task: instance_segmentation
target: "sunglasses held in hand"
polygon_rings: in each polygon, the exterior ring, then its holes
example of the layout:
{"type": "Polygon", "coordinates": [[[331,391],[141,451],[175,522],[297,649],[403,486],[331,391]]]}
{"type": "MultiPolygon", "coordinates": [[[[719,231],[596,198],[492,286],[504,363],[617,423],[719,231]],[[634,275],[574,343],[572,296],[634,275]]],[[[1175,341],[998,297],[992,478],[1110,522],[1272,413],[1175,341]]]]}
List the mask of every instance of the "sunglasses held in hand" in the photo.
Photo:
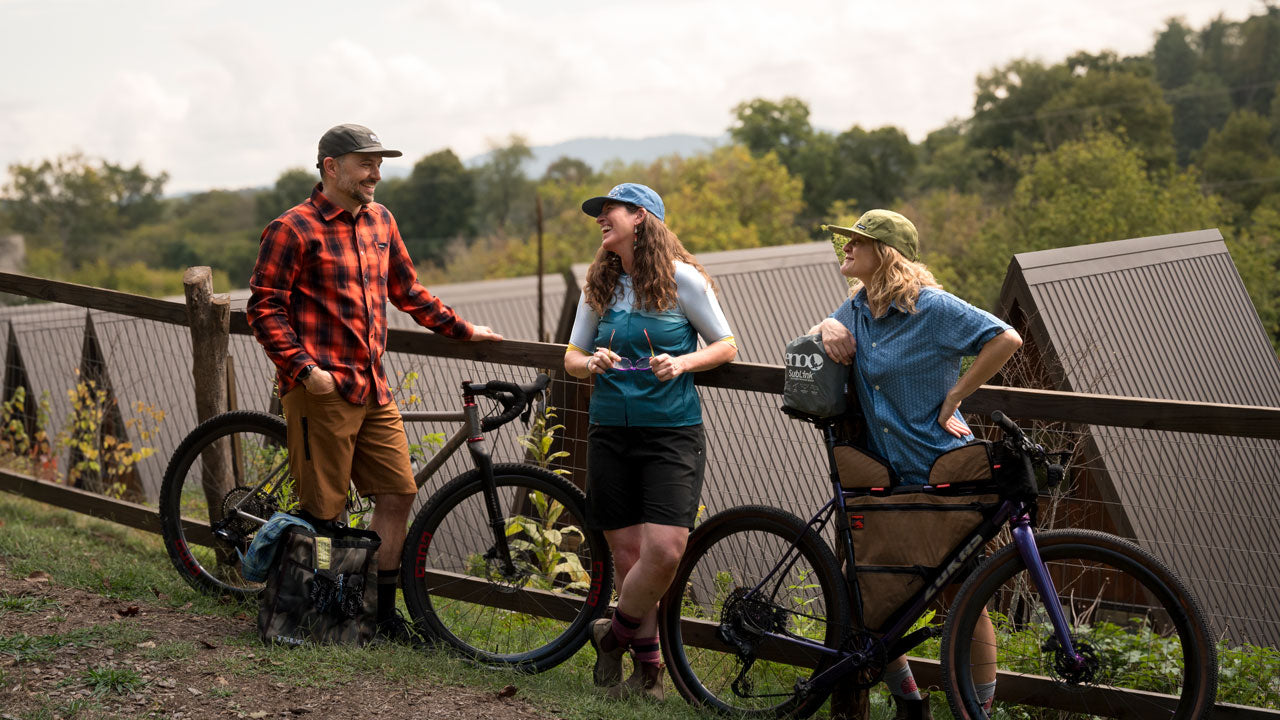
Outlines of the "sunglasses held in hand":
{"type": "Polygon", "coordinates": [[[653,347],[648,335],[647,330],[643,330],[650,347],[651,355],[633,360],[629,358],[618,355],[612,351],[611,346],[616,330],[611,333],[609,344],[607,349],[611,356],[616,357],[612,370],[625,371],[638,371],[640,372],[651,371],[650,362],[653,356],[653,347]]]}

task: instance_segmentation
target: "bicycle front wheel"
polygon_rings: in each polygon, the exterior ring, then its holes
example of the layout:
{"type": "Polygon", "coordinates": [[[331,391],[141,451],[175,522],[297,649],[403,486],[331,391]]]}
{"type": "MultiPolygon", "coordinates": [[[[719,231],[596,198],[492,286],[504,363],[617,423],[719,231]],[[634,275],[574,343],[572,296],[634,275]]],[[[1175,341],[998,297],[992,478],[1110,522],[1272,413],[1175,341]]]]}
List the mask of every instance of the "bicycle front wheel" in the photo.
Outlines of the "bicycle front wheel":
{"type": "Polygon", "coordinates": [[[235,411],[215,416],[201,424],[185,438],[174,453],[164,475],[159,498],[162,536],[172,563],[188,584],[206,593],[241,598],[257,594],[263,585],[243,579],[236,550],[246,550],[261,524],[240,513],[265,520],[278,510],[292,510],[298,503],[288,464],[287,429],[283,418],[255,411],[235,411]]]}
{"type": "Polygon", "coordinates": [[[1002,703],[1016,716],[1093,717],[1165,717],[1181,720],[1199,720],[1212,708],[1216,692],[1217,670],[1216,649],[1198,602],[1163,563],[1137,545],[1109,534],[1079,530],[1038,533],[1036,539],[1042,561],[1053,579],[1058,597],[1041,599],[1014,544],[1007,545],[978,567],[962,586],[943,630],[942,648],[943,675],[954,715],[965,720],[999,714],[1002,703]],[[1061,606],[1069,626],[1070,639],[1082,661],[1067,657],[1049,622],[1046,602],[1061,606]],[[984,710],[975,687],[990,681],[993,659],[1000,673],[995,690],[995,712],[984,710]],[[990,644],[991,633],[980,626],[984,607],[994,627],[995,647],[990,644]]]}
{"type": "Polygon", "coordinates": [[[471,470],[452,480],[434,494],[418,514],[409,531],[402,559],[402,583],[407,607],[419,631],[482,663],[507,666],[534,673],[549,669],[571,656],[586,642],[589,622],[603,615],[608,606],[612,584],[612,560],[603,532],[585,528],[585,495],[566,480],[540,468],[517,464],[496,464],[493,469],[502,528],[510,550],[510,563],[497,550],[479,470],[471,470]]]}
{"type": "Polygon", "coordinates": [[[832,663],[832,656],[822,650],[784,642],[788,637],[830,649],[838,648],[849,622],[848,598],[839,564],[827,544],[799,518],[782,510],[761,506],[744,506],[726,510],[707,520],[691,534],[686,553],[659,611],[664,656],[676,688],[687,701],[736,717],[806,717],[818,709],[826,698],[803,692],[797,684],[832,663]]]}

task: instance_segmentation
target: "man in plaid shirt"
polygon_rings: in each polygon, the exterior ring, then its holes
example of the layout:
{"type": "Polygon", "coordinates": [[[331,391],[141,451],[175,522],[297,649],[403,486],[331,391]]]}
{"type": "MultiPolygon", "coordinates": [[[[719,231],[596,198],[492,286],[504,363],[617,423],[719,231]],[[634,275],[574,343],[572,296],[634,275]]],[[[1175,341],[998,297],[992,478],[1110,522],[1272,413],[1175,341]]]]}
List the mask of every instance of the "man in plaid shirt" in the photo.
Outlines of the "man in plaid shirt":
{"type": "Polygon", "coordinates": [[[372,200],[383,157],[400,157],[402,152],[384,148],[376,135],[365,126],[346,124],[329,129],[319,141],[317,166],[322,178],[309,198],[272,221],[262,233],[247,312],[249,325],[277,368],[277,381],[287,420],[290,462],[303,510],[315,521],[335,520],[343,510],[350,481],[362,495],[375,497],[371,527],[382,539],[378,562],[378,634],[402,642],[412,637],[395,608],[396,580],[412,502],[416,494],[406,435],[381,362],[387,337],[386,304],[388,299],[426,328],[456,339],[501,341],[503,337],[487,327],[470,325],[421,285],[390,210],[372,200]]]}

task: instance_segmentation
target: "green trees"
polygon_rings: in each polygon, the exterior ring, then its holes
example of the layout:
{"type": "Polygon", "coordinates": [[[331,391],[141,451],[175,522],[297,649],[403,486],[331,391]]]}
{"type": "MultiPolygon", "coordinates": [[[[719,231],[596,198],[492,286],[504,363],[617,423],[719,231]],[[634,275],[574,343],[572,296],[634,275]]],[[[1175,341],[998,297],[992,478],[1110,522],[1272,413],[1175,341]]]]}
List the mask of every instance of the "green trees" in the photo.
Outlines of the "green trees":
{"type": "Polygon", "coordinates": [[[869,206],[886,205],[903,196],[919,163],[919,154],[903,131],[892,126],[868,131],[856,125],[838,135],[816,130],[809,124],[809,106],[797,97],[787,97],[777,102],[761,98],[740,104],[733,109],[737,122],[730,129],[730,136],[758,158],[773,154],[787,171],[801,181],[806,212],[804,218],[807,225],[816,226],[836,202],[856,200],[869,206]]]}
{"type": "Polygon", "coordinates": [[[417,262],[429,261],[438,264],[445,260],[448,243],[452,240],[471,236],[473,232],[473,216],[476,206],[476,190],[473,176],[451,150],[445,149],[424,157],[416,162],[410,175],[404,181],[391,186],[383,201],[393,210],[410,255],[417,262]]]}
{"type": "Polygon", "coordinates": [[[78,269],[102,255],[104,249],[117,247],[122,235],[158,217],[162,210],[161,196],[168,174],[148,175],[139,164],[130,167],[88,158],[81,154],[72,154],[30,165],[17,164],[9,168],[10,182],[4,187],[9,227],[27,237],[28,267],[37,273],[60,274],[78,269]]]}

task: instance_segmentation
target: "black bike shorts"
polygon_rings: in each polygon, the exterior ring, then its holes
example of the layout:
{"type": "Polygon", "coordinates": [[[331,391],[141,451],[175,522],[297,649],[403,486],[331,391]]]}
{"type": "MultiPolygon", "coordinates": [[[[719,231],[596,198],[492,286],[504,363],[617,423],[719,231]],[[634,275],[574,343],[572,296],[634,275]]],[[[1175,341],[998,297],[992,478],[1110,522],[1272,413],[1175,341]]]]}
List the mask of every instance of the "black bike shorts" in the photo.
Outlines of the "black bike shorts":
{"type": "Polygon", "coordinates": [[[705,467],[705,439],[703,425],[677,427],[635,427],[591,425],[588,434],[587,496],[587,525],[593,529],[613,530],[645,523],[692,528],[697,514],[705,467]]]}

